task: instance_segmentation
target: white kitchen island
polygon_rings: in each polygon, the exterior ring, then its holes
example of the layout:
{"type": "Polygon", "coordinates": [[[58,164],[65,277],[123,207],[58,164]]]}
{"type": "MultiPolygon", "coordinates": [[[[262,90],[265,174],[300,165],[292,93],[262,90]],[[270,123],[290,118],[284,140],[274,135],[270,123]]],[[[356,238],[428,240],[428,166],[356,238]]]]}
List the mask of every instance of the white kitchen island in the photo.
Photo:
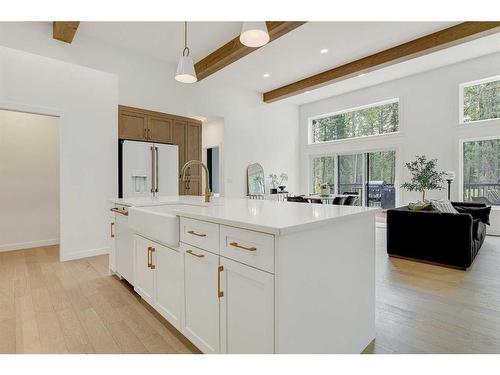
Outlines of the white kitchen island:
{"type": "MultiPolygon", "coordinates": [[[[375,209],[358,207],[220,198],[206,205],[200,197],[180,197],[148,199],[112,199],[113,208],[128,210],[128,225],[133,231],[132,255],[133,275],[127,279],[143,298],[204,353],[361,353],[375,336],[375,209]]],[[[111,260],[119,255],[111,253],[111,260]]]]}

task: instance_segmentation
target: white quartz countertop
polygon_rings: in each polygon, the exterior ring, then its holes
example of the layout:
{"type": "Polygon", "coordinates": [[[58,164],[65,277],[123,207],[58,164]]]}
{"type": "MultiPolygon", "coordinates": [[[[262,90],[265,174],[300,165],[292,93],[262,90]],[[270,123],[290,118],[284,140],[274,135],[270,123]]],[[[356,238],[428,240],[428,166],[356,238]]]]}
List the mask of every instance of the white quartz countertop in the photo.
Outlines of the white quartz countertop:
{"type": "Polygon", "coordinates": [[[342,220],[354,215],[374,215],[379,209],[353,206],[344,206],[321,204],[311,204],[288,202],[281,202],[266,200],[253,200],[242,198],[215,198],[209,203],[203,202],[203,197],[191,196],[171,196],[173,197],[141,198],[111,199],[111,203],[134,207],[143,207],[174,204],[183,206],[177,207],[171,211],[178,216],[206,221],[279,235],[308,229],[342,220]]]}

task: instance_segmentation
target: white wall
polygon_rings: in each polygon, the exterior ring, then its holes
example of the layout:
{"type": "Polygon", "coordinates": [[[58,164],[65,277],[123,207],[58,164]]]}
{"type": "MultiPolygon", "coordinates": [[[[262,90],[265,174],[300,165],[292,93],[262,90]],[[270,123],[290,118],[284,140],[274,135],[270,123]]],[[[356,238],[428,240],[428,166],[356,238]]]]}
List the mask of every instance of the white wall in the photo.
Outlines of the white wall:
{"type": "Polygon", "coordinates": [[[299,157],[298,152],[298,107],[292,104],[281,102],[270,104],[262,103],[261,94],[231,85],[218,83],[216,74],[193,85],[187,85],[176,82],[173,78],[176,67],[164,62],[106,44],[78,33],[71,45],[52,40],[52,31],[50,23],[32,23],[0,23],[0,45],[27,51],[117,74],[119,78],[119,103],[154,110],[188,116],[220,117],[224,118],[224,180],[222,186],[226,196],[242,196],[246,194],[246,166],[253,162],[260,162],[266,169],[266,174],[273,172],[285,172],[289,174],[288,185],[293,192],[298,188],[299,157]]]}
{"type": "Polygon", "coordinates": [[[118,86],[116,76],[71,64],[7,48],[0,47],[0,108],[60,116],[60,237],[61,259],[64,260],[106,253],[108,249],[108,198],[117,195],[117,159],[116,155],[118,86]]]}
{"type": "MultiPolygon", "coordinates": [[[[500,54],[497,53],[389,82],[301,106],[300,113],[301,189],[306,192],[310,174],[309,165],[310,157],[315,154],[330,153],[350,153],[358,151],[388,149],[392,148],[397,150],[397,185],[409,179],[409,175],[404,166],[404,162],[411,161],[418,154],[424,154],[431,158],[438,158],[440,169],[455,171],[458,177],[460,171],[459,158],[459,140],[464,139],[500,135],[500,120],[495,120],[466,125],[459,124],[459,84],[500,74],[500,54]],[[377,102],[394,98],[400,98],[400,134],[370,137],[369,139],[339,141],[321,145],[307,145],[308,119],[315,116],[377,102]]],[[[399,196],[399,204],[404,204],[419,199],[418,194],[401,190],[399,196]]],[[[452,199],[460,200],[459,191],[460,182],[458,178],[452,185],[452,199]]],[[[446,198],[446,190],[430,192],[429,198],[446,198]]]]}
{"type": "Polygon", "coordinates": [[[0,110],[0,205],[1,209],[0,222],[0,251],[12,250],[57,244],[59,240],[59,119],[55,117],[10,111],[0,110]]]}

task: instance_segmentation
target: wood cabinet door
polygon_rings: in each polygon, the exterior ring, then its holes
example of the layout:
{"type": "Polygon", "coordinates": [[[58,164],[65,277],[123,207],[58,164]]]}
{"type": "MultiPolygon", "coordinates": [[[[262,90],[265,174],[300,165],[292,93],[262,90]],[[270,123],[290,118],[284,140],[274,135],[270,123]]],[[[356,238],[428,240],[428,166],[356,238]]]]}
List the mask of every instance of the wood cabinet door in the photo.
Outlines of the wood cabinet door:
{"type": "Polygon", "coordinates": [[[219,353],[219,308],[218,285],[218,278],[219,256],[192,246],[181,243],[181,250],[183,254],[184,262],[184,309],[182,323],[182,333],[204,353],[219,353]]]}
{"type": "Polygon", "coordinates": [[[150,115],[148,118],[148,139],[155,142],[169,143],[172,142],[172,119],[167,117],[159,116],[154,116],[150,115]]]}
{"type": "MultiPolygon", "coordinates": [[[[201,124],[197,123],[189,122],[188,121],[186,131],[186,162],[192,160],[197,160],[201,161],[201,124]]],[[[192,166],[189,171],[190,175],[190,180],[186,194],[191,195],[201,195],[201,182],[202,170],[200,166],[192,166]]]]}
{"type": "Polygon", "coordinates": [[[135,235],[134,258],[134,289],[145,301],[151,305],[154,305],[154,295],[155,281],[154,268],[155,254],[157,245],[154,243],[140,236],[135,235]]]}
{"type": "Polygon", "coordinates": [[[144,114],[119,110],[118,132],[120,139],[139,140],[147,140],[148,119],[146,114],[144,114]]]}
{"type": "Polygon", "coordinates": [[[186,133],[187,121],[175,120],[173,124],[172,133],[172,143],[178,145],[179,155],[179,195],[186,195],[186,189],[187,183],[180,179],[180,174],[182,166],[186,163],[186,133]]]}
{"type": "Polygon", "coordinates": [[[234,354],[265,354],[274,353],[274,335],[275,331],[274,322],[274,275],[234,261],[221,257],[220,264],[223,268],[221,275],[221,289],[224,294],[220,300],[220,315],[221,353],[234,354]]]}
{"type": "Polygon", "coordinates": [[[155,252],[156,278],[156,307],[160,314],[177,329],[181,330],[181,317],[183,289],[182,281],[183,277],[182,270],[182,255],[179,250],[175,250],[158,244],[155,252]]]}

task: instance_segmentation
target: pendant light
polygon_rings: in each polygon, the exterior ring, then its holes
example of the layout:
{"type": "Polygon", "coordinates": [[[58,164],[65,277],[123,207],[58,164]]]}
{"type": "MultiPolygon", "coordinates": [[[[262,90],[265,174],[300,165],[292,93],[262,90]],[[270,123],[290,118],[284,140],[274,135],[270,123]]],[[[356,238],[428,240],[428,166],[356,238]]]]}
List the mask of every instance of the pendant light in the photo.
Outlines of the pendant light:
{"type": "Polygon", "coordinates": [[[261,21],[257,22],[243,22],[242,28],[240,36],[240,40],[243,45],[250,47],[260,47],[268,43],[270,39],[269,32],[268,34],[267,26],[265,21],[261,21]]]}
{"type": "Polygon", "coordinates": [[[194,67],[193,59],[189,56],[190,50],[187,45],[187,22],[184,22],[184,48],[180,57],[175,77],[175,81],[176,80],[183,83],[193,83],[197,81],[196,73],[194,67]]]}

